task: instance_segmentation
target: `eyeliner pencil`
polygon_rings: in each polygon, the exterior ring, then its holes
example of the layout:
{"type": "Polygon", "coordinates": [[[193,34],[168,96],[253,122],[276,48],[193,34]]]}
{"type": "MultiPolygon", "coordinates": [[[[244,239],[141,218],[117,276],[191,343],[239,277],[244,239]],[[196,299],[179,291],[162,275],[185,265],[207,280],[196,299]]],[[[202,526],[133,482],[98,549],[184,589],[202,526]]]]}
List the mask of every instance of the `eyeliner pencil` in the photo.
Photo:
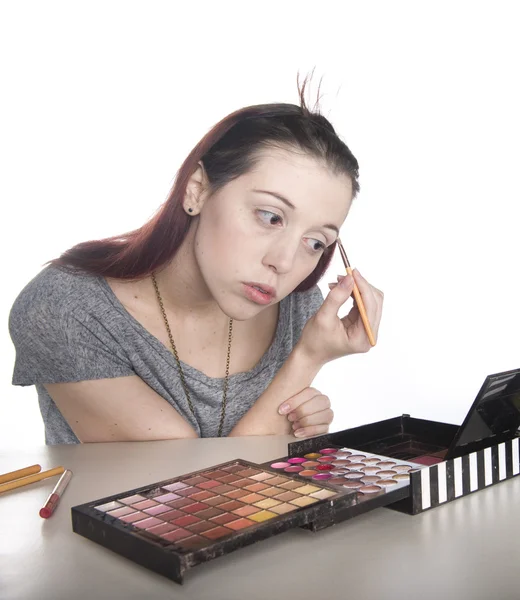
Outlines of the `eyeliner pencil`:
{"type": "Polygon", "coordinates": [[[40,465],[33,465],[28,467],[0,475],[0,484],[8,482],[38,473],[42,470],[40,465]]]}
{"type": "MultiPolygon", "coordinates": [[[[376,342],[368,319],[363,301],[358,287],[354,279],[354,285],[353,292],[356,303],[366,332],[371,346],[375,346],[376,342]]],[[[337,240],[337,244],[347,273],[353,277],[353,271],[348,260],[346,253],[339,237],[337,240]]]]}

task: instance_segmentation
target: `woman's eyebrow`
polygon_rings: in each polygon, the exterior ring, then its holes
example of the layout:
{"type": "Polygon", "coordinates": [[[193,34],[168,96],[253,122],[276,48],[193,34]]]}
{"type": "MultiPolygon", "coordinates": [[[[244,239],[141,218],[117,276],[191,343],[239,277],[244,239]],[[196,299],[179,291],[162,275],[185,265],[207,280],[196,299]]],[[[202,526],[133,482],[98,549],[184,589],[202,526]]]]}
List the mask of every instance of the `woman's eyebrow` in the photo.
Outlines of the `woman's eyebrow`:
{"type": "MultiPolygon", "coordinates": [[[[272,196],[276,198],[282,202],[290,208],[294,210],[296,207],[286,198],[278,193],[275,193],[270,191],[257,189],[253,189],[252,191],[258,193],[267,194],[272,196]]],[[[322,227],[333,230],[339,236],[339,229],[333,224],[326,224],[322,227]]]]}

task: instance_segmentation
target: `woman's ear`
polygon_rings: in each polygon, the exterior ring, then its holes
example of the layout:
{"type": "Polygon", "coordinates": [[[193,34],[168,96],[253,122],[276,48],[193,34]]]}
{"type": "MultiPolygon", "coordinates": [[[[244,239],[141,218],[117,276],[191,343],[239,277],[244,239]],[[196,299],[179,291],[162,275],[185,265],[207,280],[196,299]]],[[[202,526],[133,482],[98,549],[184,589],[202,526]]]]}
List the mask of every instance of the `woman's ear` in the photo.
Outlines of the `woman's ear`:
{"type": "Polygon", "coordinates": [[[198,215],[201,211],[208,194],[207,176],[202,161],[199,161],[196,169],[190,177],[187,185],[183,203],[184,210],[190,215],[193,216],[198,215]]]}

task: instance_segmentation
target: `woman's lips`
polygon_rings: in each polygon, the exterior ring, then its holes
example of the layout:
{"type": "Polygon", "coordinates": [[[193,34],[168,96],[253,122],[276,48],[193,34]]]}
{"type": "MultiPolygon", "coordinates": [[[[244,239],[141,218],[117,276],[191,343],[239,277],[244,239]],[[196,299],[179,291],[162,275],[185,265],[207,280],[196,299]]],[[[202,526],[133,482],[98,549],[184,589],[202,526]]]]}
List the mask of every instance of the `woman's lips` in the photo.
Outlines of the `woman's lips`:
{"type": "Polygon", "coordinates": [[[269,304],[275,297],[276,294],[274,288],[265,285],[249,282],[243,284],[245,296],[250,300],[258,304],[265,305],[269,304]]]}

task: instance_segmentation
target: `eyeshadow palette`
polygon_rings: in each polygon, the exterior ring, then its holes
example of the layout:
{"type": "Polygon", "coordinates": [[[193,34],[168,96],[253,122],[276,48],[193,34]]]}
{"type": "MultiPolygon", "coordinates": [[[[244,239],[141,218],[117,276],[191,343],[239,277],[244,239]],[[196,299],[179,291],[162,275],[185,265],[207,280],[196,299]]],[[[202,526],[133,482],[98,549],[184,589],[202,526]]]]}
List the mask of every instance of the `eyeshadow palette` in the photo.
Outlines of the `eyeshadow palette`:
{"type": "Polygon", "coordinates": [[[314,521],[333,523],[337,511],[355,502],[355,493],[347,488],[339,489],[323,481],[309,481],[279,470],[261,466],[242,460],[236,460],[214,467],[77,506],[72,508],[73,531],[92,540],[180,583],[186,570],[195,565],[294,527],[305,527],[314,521]]]}
{"type": "MultiPolygon", "coordinates": [[[[299,456],[295,455],[270,461],[264,465],[280,472],[296,475],[312,482],[325,482],[337,489],[347,489],[355,492],[355,499],[353,503],[336,515],[335,523],[380,506],[395,502],[409,495],[410,474],[419,470],[420,466],[413,463],[387,457],[344,447],[326,447],[316,451],[311,451],[299,456]]],[[[315,521],[307,527],[314,530],[328,526],[326,521],[321,522],[315,521]]]]}

